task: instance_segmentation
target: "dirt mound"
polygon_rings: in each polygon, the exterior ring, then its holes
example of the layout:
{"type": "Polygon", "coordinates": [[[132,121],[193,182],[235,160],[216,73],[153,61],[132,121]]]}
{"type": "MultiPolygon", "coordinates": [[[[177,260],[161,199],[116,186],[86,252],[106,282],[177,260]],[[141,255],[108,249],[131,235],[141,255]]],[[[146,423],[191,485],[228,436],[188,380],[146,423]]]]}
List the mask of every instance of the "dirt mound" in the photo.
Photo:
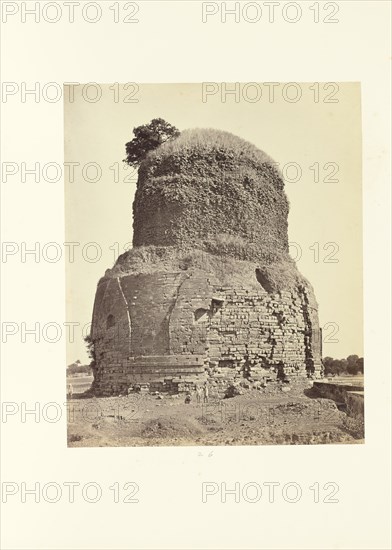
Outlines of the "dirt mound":
{"type": "Polygon", "coordinates": [[[203,430],[195,418],[185,419],[187,418],[176,418],[158,417],[145,422],[141,430],[142,437],[151,438],[183,438],[187,439],[202,434],[203,430]]]}
{"type": "MultiPolygon", "coordinates": [[[[283,394],[266,399],[254,391],[255,401],[249,401],[247,394],[218,402],[212,401],[206,406],[201,407],[194,403],[187,405],[177,399],[165,399],[160,401],[148,396],[144,405],[137,416],[129,416],[123,409],[124,404],[122,399],[102,398],[98,400],[102,414],[99,421],[88,419],[81,409],[76,407],[68,426],[68,446],[73,447],[124,446],[216,445],[281,445],[363,443],[364,425],[338,410],[335,403],[329,400],[300,397],[287,399],[283,394]],[[124,420],[117,415],[113,416],[113,406],[128,418],[124,420]]],[[[89,400],[90,405],[97,400],[89,400]]]]}

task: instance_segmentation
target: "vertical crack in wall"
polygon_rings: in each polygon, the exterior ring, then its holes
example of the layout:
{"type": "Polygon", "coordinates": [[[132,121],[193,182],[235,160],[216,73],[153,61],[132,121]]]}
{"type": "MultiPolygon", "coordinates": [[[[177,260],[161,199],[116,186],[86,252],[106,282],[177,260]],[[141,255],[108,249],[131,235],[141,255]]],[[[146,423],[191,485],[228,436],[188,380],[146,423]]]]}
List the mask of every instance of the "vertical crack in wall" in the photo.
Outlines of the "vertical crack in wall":
{"type": "Polygon", "coordinates": [[[131,328],[131,319],[130,315],[129,306],[123,291],[122,286],[120,281],[120,277],[117,277],[117,281],[119,289],[122,295],[125,305],[127,313],[128,324],[129,332],[129,346],[131,343],[131,333],[132,329],[131,328]]]}
{"type": "MultiPolygon", "coordinates": [[[[272,365],[276,365],[280,366],[283,362],[283,356],[285,348],[284,343],[284,336],[280,337],[280,342],[282,345],[281,351],[277,350],[278,346],[277,345],[278,341],[274,329],[270,336],[271,348],[270,357],[272,361],[272,365]],[[280,356],[279,360],[276,359],[276,355],[280,356]]],[[[274,309],[271,313],[271,316],[276,318],[278,327],[283,333],[284,327],[284,316],[282,312],[274,309]]]]}
{"type": "MultiPolygon", "coordinates": [[[[181,289],[184,284],[189,278],[189,274],[188,273],[180,283],[176,290],[175,296],[174,297],[174,301],[170,304],[168,312],[166,318],[167,318],[167,322],[168,344],[168,349],[170,355],[171,347],[171,328],[170,324],[171,320],[171,316],[177,304],[180,294],[181,289]]],[[[178,277],[181,278],[181,275],[178,277]]]]}
{"type": "Polygon", "coordinates": [[[99,334],[103,332],[98,328],[98,335],[95,334],[96,332],[95,327],[96,329],[96,322],[95,324],[96,315],[96,311],[100,309],[104,303],[107,291],[110,285],[110,280],[108,280],[102,297],[100,300],[99,307],[97,303],[98,290],[96,296],[96,297],[94,301],[92,317],[93,321],[91,325],[90,334],[91,338],[95,340],[99,335],[99,334]]]}
{"type": "Polygon", "coordinates": [[[302,300],[302,306],[305,324],[304,338],[305,348],[305,362],[308,373],[314,373],[314,359],[312,345],[313,330],[313,326],[310,313],[310,308],[309,299],[305,287],[301,286],[299,290],[302,300]]]}

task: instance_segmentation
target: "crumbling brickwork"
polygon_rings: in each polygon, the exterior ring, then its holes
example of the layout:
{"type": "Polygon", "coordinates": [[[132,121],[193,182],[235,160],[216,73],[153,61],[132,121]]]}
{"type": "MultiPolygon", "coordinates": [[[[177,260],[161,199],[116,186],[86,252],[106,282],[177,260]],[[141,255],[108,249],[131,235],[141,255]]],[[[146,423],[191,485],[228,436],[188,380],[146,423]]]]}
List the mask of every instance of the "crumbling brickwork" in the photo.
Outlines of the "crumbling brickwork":
{"type": "Polygon", "coordinates": [[[288,252],[288,230],[287,219],[289,207],[282,179],[273,161],[264,153],[245,141],[228,133],[211,130],[187,132],[177,140],[163,145],[149,155],[141,165],[133,208],[134,220],[133,246],[150,245],[181,245],[188,243],[199,245],[204,241],[214,240],[220,234],[235,236],[255,245],[252,250],[253,255],[258,251],[288,252]]]}
{"type": "Polygon", "coordinates": [[[175,392],[187,389],[208,379],[219,394],[230,385],[245,379],[255,382],[319,375],[321,370],[321,343],[317,306],[312,287],[300,274],[287,252],[287,203],[281,178],[265,155],[246,146],[233,149],[233,139],[209,134],[203,142],[198,132],[195,144],[188,136],[182,146],[180,137],[175,148],[164,144],[142,164],[134,206],[134,248],[119,258],[113,269],[108,271],[98,284],[94,308],[91,335],[95,354],[94,391],[99,394],[123,393],[136,384],[154,390],[175,392]],[[222,185],[216,185],[220,177],[222,185]]]}
{"type": "Polygon", "coordinates": [[[99,284],[96,297],[93,320],[93,335],[97,365],[96,390],[103,393],[124,392],[134,383],[149,383],[152,389],[174,391],[181,380],[201,384],[207,377],[226,385],[244,377],[251,377],[253,381],[269,378],[312,375],[317,376],[321,367],[319,331],[316,308],[310,305],[306,289],[295,291],[281,291],[271,294],[261,288],[257,290],[251,287],[232,288],[224,287],[200,272],[179,272],[148,275],[126,275],[120,278],[104,278],[99,284]]]}

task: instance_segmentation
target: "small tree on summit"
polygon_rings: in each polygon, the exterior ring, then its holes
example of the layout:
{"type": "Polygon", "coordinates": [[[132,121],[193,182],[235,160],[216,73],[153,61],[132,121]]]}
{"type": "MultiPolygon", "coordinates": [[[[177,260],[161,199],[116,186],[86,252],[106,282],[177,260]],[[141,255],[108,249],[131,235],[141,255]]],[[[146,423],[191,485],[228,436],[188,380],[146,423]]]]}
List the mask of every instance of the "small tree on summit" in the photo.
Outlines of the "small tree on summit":
{"type": "Polygon", "coordinates": [[[127,156],[124,162],[133,167],[137,168],[149,152],[155,149],[165,142],[176,138],[180,135],[180,131],[175,127],[159,117],[153,120],[148,124],[134,128],[133,132],[135,136],[130,142],[126,143],[126,152],[127,156]]]}

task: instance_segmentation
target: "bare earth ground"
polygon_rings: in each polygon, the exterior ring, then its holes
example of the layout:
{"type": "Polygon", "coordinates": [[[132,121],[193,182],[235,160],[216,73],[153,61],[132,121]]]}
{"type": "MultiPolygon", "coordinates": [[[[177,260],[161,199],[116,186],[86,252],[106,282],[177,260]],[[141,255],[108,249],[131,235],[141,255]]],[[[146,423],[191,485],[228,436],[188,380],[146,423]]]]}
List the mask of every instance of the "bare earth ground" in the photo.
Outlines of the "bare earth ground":
{"type": "Polygon", "coordinates": [[[304,444],[363,443],[363,423],[347,416],[345,412],[339,410],[335,402],[328,399],[317,398],[307,381],[285,388],[275,386],[261,391],[253,389],[235,397],[221,400],[210,398],[209,403],[197,404],[195,395],[190,404],[185,404],[183,396],[133,394],[127,397],[86,398],[81,394],[76,394],[68,402],[68,446],[73,447],[131,446],[226,445],[304,444]]]}

